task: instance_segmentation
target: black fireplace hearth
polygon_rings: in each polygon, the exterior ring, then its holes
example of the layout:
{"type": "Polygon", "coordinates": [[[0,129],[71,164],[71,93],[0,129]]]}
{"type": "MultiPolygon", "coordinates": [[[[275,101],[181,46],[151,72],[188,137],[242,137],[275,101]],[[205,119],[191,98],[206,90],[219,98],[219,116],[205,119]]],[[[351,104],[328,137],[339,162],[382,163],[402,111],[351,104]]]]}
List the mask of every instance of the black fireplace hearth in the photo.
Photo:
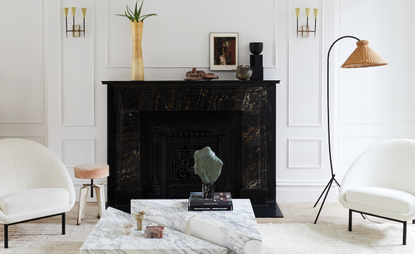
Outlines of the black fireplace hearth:
{"type": "Polygon", "coordinates": [[[107,86],[108,122],[108,163],[110,167],[110,175],[108,179],[108,205],[124,210],[129,211],[130,199],[157,199],[188,198],[191,191],[201,191],[201,180],[193,171],[193,152],[208,145],[224,163],[221,175],[215,184],[215,190],[232,192],[233,198],[250,198],[257,217],[278,217],[282,216],[276,203],[275,154],[275,90],[277,81],[104,81],[107,86]]]}

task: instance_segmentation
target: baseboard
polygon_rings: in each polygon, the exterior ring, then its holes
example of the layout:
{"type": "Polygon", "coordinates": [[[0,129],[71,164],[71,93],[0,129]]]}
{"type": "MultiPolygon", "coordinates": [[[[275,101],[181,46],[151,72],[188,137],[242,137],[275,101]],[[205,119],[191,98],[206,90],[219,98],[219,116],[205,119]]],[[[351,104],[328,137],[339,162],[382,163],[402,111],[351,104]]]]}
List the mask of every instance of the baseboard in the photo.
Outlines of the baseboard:
{"type": "MultiPolygon", "coordinates": [[[[324,183],[324,180],[308,181],[300,181],[296,179],[294,180],[284,179],[286,180],[277,180],[276,193],[276,199],[277,203],[280,202],[316,202],[319,197],[326,186],[328,181],[324,183]]],[[[326,202],[337,202],[338,198],[338,190],[337,185],[332,187],[326,200],[326,202]]],[[[79,202],[79,195],[80,189],[84,185],[82,184],[91,183],[87,181],[79,180],[74,182],[75,192],[76,198],[76,202],[79,202]]],[[[88,195],[87,202],[97,202],[95,193],[92,199],[89,191],[88,195]]],[[[96,181],[96,183],[102,183],[104,184],[106,199],[107,201],[107,183],[104,181],[96,181]]],[[[341,182],[338,178],[337,180],[341,182]]]]}
{"type": "MultiPolygon", "coordinates": [[[[328,183],[329,179],[328,178],[326,183],[322,180],[312,181],[305,181],[291,180],[277,180],[276,193],[276,202],[306,202],[315,203],[318,199],[322,193],[328,183]]],[[[337,202],[339,192],[338,191],[337,185],[333,185],[327,197],[326,202],[337,202]]],[[[324,198],[323,196],[321,200],[324,198]]]]}

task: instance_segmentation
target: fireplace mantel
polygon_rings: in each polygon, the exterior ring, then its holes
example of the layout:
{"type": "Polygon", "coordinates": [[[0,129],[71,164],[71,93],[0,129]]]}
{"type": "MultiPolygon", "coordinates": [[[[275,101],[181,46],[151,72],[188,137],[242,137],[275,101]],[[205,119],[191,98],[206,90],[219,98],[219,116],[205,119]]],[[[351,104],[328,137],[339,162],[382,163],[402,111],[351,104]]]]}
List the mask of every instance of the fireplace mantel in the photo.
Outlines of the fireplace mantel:
{"type": "MultiPolygon", "coordinates": [[[[145,162],[152,153],[146,150],[149,138],[143,136],[143,130],[151,128],[143,127],[144,119],[154,114],[164,117],[171,112],[200,112],[200,115],[210,112],[215,112],[219,115],[224,112],[240,112],[241,116],[239,146],[237,147],[240,154],[232,155],[232,159],[240,160],[232,164],[233,170],[240,172],[238,176],[234,176],[233,182],[228,184],[236,198],[250,198],[257,217],[276,217],[281,215],[276,202],[276,87],[279,81],[229,81],[225,80],[205,81],[101,81],[107,88],[107,99],[108,163],[110,167],[110,175],[108,179],[108,205],[119,209],[128,210],[130,199],[153,198],[165,198],[164,177],[157,178],[166,165],[157,168],[151,162],[145,162]]],[[[168,135],[176,129],[166,128],[160,123],[152,123],[152,127],[168,135]]],[[[154,149],[167,148],[159,139],[162,135],[158,134],[154,140],[154,149]]],[[[226,176],[230,169],[223,169],[222,174],[226,176]]],[[[222,188],[227,180],[222,179],[222,188]]]]}

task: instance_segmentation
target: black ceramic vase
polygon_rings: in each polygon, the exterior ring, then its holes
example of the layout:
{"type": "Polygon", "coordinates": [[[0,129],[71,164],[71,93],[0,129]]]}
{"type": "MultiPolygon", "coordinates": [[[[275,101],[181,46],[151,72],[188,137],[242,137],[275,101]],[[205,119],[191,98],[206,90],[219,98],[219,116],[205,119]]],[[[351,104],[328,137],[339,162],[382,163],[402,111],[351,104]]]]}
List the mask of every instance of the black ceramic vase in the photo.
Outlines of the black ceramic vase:
{"type": "Polygon", "coordinates": [[[249,44],[250,52],[255,55],[258,54],[258,55],[262,53],[263,47],[263,43],[261,42],[252,42],[249,44]]]}

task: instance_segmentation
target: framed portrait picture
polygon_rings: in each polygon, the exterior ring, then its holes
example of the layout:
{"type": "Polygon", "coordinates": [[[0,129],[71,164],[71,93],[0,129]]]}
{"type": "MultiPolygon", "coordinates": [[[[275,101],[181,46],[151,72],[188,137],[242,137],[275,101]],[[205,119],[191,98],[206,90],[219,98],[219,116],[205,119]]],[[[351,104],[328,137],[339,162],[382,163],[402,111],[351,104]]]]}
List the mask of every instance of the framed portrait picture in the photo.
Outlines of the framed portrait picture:
{"type": "Polygon", "coordinates": [[[238,65],[238,57],[239,59],[238,50],[238,33],[210,33],[210,57],[209,55],[210,63],[210,70],[230,70],[235,69],[238,65]]]}

